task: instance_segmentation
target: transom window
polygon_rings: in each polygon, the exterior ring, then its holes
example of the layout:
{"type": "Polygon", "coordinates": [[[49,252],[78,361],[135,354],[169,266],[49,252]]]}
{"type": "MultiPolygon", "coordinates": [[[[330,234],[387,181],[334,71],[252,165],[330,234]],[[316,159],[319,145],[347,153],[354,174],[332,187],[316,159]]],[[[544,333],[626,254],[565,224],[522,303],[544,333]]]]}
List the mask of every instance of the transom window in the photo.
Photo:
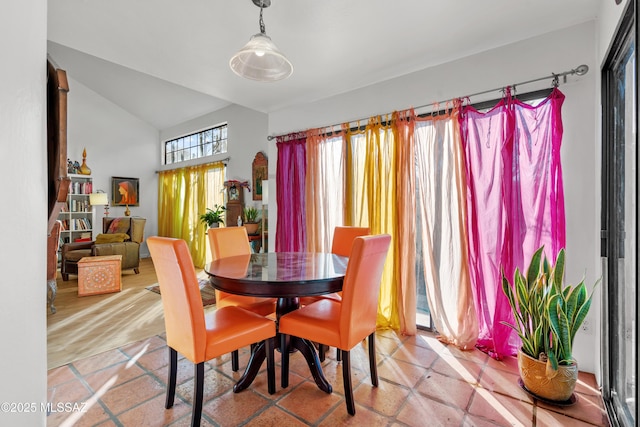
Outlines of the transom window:
{"type": "Polygon", "coordinates": [[[201,158],[213,155],[227,152],[227,123],[195,133],[170,140],[165,142],[164,159],[165,164],[172,164],[201,158]]]}

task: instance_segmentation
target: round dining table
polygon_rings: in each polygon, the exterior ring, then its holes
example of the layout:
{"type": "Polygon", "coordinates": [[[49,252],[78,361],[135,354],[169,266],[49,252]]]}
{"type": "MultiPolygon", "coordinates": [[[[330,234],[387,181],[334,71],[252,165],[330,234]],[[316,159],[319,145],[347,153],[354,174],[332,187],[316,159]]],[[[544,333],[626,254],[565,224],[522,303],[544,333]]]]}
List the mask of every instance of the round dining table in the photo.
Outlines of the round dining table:
{"type": "MultiPolygon", "coordinates": [[[[204,270],[209,275],[211,284],[218,290],[233,294],[256,297],[277,298],[276,313],[276,322],[285,314],[299,308],[299,297],[321,295],[341,291],[349,258],[329,253],[277,252],[275,253],[261,253],[221,258],[206,265],[204,270]]],[[[298,350],[304,356],[315,381],[319,388],[329,394],[333,389],[324,376],[314,344],[310,341],[291,336],[287,343],[288,351],[298,350]]],[[[264,342],[254,347],[245,372],[234,387],[234,392],[238,392],[248,387],[255,378],[266,356],[264,342]]],[[[288,387],[288,372],[282,372],[282,387],[288,387]]],[[[279,344],[280,340],[279,334],[277,338],[279,344]]]]}

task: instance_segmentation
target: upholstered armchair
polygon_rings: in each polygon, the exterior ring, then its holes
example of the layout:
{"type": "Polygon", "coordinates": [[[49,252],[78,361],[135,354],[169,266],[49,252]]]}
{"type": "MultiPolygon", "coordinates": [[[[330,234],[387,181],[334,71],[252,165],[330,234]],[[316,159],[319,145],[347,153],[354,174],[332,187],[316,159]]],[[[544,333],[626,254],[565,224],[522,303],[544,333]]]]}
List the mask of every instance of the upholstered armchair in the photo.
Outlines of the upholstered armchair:
{"type": "Polygon", "coordinates": [[[67,243],[62,246],[61,253],[61,273],[64,281],[68,280],[69,274],[78,274],[77,262],[84,257],[114,255],[122,255],[121,270],[133,269],[135,273],[139,274],[140,246],[144,239],[144,229],[147,219],[139,217],[128,217],[110,218],[103,218],[103,234],[99,234],[95,241],[67,243]]]}

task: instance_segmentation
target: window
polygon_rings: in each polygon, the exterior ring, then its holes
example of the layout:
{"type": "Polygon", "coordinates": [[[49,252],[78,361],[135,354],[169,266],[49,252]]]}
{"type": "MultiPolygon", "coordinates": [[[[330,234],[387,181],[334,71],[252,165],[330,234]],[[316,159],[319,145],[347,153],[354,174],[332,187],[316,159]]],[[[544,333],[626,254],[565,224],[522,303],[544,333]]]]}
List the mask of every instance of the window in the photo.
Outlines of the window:
{"type": "Polygon", "coordinates": [[[197,159],[213,155],[227,152],[227,123],[221,125],[165,142],[164,161],[166,165],[197,159]]]}
{"type": "Polygon", "coordinates": [[[638,184],[637,165],[637,79],[635,41],[636,28],[634,2],[630,2],[602,72],[603,133],[602,142],[602,215],[601,246],[603,261],[603,336],[603,397],[613,425],[620,426],[637,425],[637,382],[637,288],[638,284],[637,197],[638,184]]]}

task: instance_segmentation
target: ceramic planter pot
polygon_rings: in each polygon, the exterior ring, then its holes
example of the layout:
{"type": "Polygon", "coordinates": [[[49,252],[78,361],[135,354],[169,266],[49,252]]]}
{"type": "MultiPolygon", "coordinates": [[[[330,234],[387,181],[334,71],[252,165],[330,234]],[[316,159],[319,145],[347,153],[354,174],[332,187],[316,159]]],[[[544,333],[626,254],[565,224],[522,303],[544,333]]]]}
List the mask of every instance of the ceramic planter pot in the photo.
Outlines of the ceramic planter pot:
{"type": "Polygon", "coordinates": [[[577,381],[578,373],[578,368],[577,363],[567,366],[558,366],[558,370],[548,376],[546,372],[546,363],[533,358],[519,350],[518,355],[518,363],[520,376],[524,385],[529,392],[542,398],[550,401],[565,402],[571,398],[577,381]]]}
{"type": "Polygon", "coordinates": [[[248,222],[243,225],[246,227],[248,235],[254,235],[258,233],[259,223],[250,223],[248,222]]]}

